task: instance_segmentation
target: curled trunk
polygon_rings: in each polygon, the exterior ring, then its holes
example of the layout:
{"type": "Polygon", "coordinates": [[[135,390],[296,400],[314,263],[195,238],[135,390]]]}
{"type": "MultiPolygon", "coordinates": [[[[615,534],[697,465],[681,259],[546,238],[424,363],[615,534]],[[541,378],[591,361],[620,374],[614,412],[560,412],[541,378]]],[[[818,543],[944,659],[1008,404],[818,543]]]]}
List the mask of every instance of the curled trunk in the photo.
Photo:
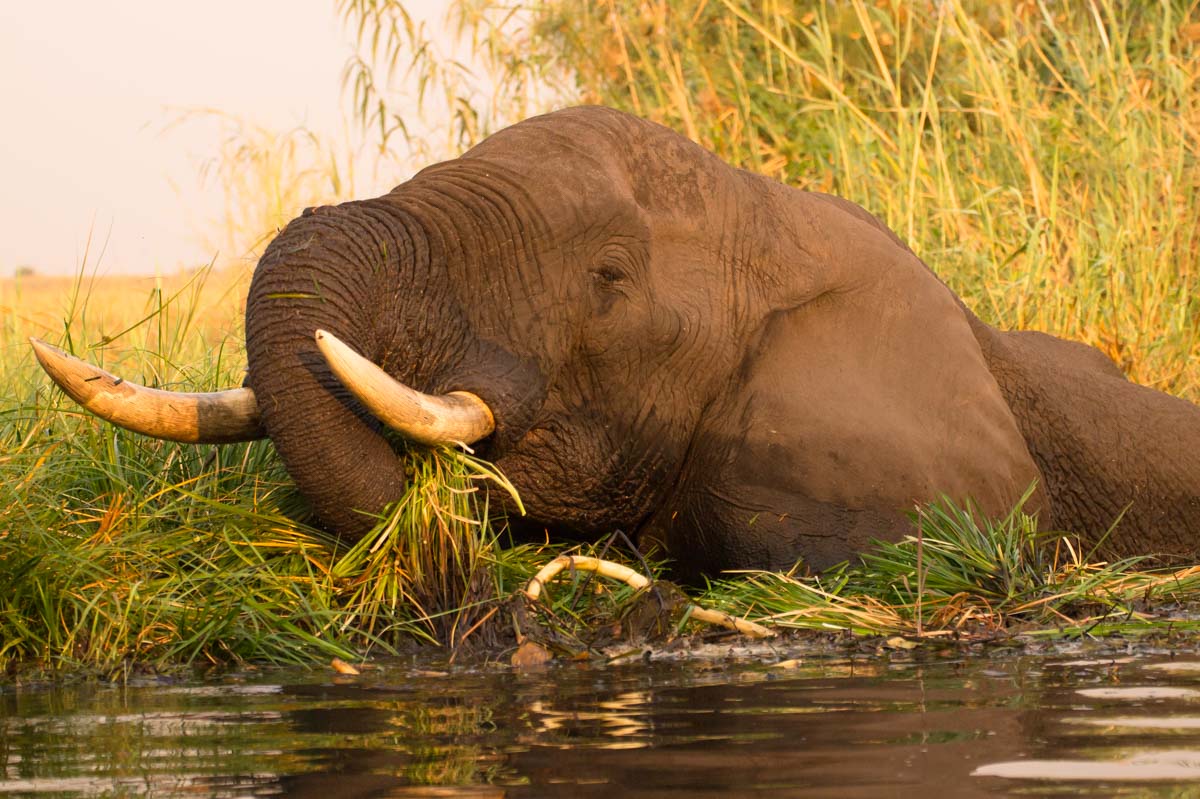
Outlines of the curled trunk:
{"type": "Polygon", "coordinates": [[[251,285],[245,314],[249,379],[257,395],[263,424],[293,479],[324,526],[353,541],[372,529],[376,515],[405,490],[405,475],[380,422],[367,412],[330,370],[313,337],[317,328],[327,329],[369,357],[375,357],[378,340],[371,323],[378,310],[378,285],[386,272],[394,269],[397,248],[380,229],[379,219],[367,209],[352,203],[329,214],[307,214],[292,222],[265,251],[251,285]]]}

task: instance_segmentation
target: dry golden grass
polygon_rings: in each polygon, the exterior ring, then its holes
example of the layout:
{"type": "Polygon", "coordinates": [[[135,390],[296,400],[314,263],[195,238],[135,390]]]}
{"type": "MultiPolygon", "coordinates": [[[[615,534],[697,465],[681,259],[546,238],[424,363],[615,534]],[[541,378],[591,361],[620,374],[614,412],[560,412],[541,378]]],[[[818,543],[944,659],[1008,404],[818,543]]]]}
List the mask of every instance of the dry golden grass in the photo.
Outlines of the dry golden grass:
{"type": "MultiPolygon", "coordinates": [[[[120,347],[122,332],[152,323],[158,310],[175,298],[175,304],[188,307],[193,333],[206,340],[240,330],[250,272],[241,268],[218,271],[200,270],[161,276],[108,275],[91,277],[30,275],[0,278],[0,318],[6,319],[2,334],[3,345],[20,347],[28,336],[56,339],[69,327],[84,334],[84,347],[103,346],[102,342],[110,338],[120,347]]],[[[148,346],[157,346],[158,324],[148,327],[148,346]]]]}

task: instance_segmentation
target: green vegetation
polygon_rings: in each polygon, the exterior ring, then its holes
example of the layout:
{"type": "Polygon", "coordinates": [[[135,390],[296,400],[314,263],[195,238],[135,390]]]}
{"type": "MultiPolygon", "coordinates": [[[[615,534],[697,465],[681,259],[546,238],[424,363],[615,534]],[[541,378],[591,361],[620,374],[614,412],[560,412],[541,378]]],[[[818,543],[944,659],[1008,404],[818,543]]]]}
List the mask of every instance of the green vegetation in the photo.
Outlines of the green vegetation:
{"type": "MultiPolygon", "coordinates": [[[[698,600],[734,615],[749,615],[770,626],[787,629],[849,630],[859,634],[896,635],[974,640],[1025,635],[1135,634],[1161,629],[1169,611],[1200,598],[1200,566],[1177,570],[1153,568],[1153,558],[1130,559],[1113,563],[1095,561],[1068,537],[1036,533],[1036,520],[1021,512],[1021,503],[1003,520],[982,521],[965,509],[946,501],[925,506],[914,517],[914,533],[898,543],[879,543],[856,564],[842,566],[813,579],[759,571],[716,583],[698,600]]],[[[1200,619],[1171,618],[1173,630],[1200,630],[1200,619]]]]}
{"type": "MultiPolygon", "coordinates": [[[[1200,135],[1200,27],[1193,3],[1099,0],[1090,3],[864,2],[800,4],[733,0],[530,0],[516,8],[491,0],[455,3],[460,26],[475,39],[486,76],[437,59],[397,2],[339,1],[364,51],[346,75],[365,133],[385,149],[417,133],[387,92],[387,67],[414,65],[425,97],[445,97],[453,110],[438,143],[422,143],[429,159],[452,154],[497,127],[567,99],[615,105],[675,127],[735,163],[796,185],[849,196],[883,218],[984,318],[999,325],[1045,329],[1098,345],[1137,380],[1200,401],[1200,294],[1194,256],[1200,239],[1196,154],[1200,135]]],[[[117,669],[130,663],[203,664],[247,659],[298,663],[394,652],[415,642],[511,642],[514,625],[564,654],[614,642],[637,595],[579,574],[559,577],[544,609],[507,604],[507,598],[561,548],[509,547],[488,520],[480,464],[448,453],[408,453],[415,479],[406,499],[358,547],[339,546],[304,524],[305,511],[268,443],[209,448],[152,441],[105,426],[72,407],[37,370],[25,339],[38,334],[139,383],[201,390],[238,384],[244,367],[240,314],[246,276],[198,274],[160,281],[66,282],[24,274],[0,287],[0,675],[28,667],[117,669]]],[[[709,586],[698,602],[783,628],[836,629],[873,634],[977,637],[1143,630],[1155,624],[1154,603],[1195,599],[1200,571],[1137,571],[1149,563],[1096,564],[1062,538],[1038,542],[1021,510],[989,526],[947,504],[922,510],[914,536],[821,577],[759,573],[731,576],[709,586]]],[[[330,198],[343,189],[330,148],[302,138],[276,162],[260,157],[275,139],[259,130],[241,146],[231,139],[220,178],[243,225],[272,227],[330,185],[330,198]],[[314,152],[324,163],[299,163],[314,152]]],[[[226,230],[219,235],[250,247],[266,230],[226,230]]],[[[677,613],[664,630],[683,629],[677,613]]]]}

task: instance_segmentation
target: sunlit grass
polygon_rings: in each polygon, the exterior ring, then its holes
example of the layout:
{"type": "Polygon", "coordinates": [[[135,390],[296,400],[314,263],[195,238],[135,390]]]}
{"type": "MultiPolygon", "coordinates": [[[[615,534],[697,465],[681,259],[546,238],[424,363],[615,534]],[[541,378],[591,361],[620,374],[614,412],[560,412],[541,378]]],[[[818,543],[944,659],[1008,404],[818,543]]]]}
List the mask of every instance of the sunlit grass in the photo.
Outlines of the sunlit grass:
{"type": "MultiPolygon", "coordinates": [[[[1044,541],[1019,506],[1005,519],[989,521],[947,503],[920,510],[918,533],[901,542],[879,544],[857,563],[816,576],[760,573],[730,576],[690,600],[665,582],[643,593],[580,573],[559,578],[534,605],[516,595],[539,567],[572,545],[509,546],[500,520],[489,517],[488,491],[511,490],[491,467],[458,452],[410,449],[402,453],[411,480],[406,493],[366,538],[351,547],[305,524],[307,511],[267,441],[211,448],[156,441],[109,426],[74,407],[40,372],[28,351],[27,335],[49,336],[137,381],[205,390],[236,384],[243,370],[239,317],[226,316],[224,330],[198,325],[209,276],[200,272],[173,291],[80,295],[54,334],[32,303],[0,333],[5,358],[0,433],[0,674],[85,668],[111,672],[137,665],[177,666],[255,661],[305,663],[396,654],[418,644],[499,653],[527,636],[563,656],[599,656],[648,636],[659,640],[702,629],[688,622],[691,601],[782,629],[846,630],[863,634],[952,635],[970,640],[1028,630],[1076,633],[1106,625],[1126,632],[1148,629],[1157,617],[1143,612],[1162,603],[1200,597],[1200,571],[1139,571],[1136,561],[1097,565],[1064,538],[1044,541]],[[169,335],[172,326],[197,326],[190,336],[169,335]],[[93,296],[109,303],[93,313],[93,296]],[[165,342],[169,357],[151,344],[165,342]]],[[[580,554],[618,559],[661,579],[670,564],[633,562],[615,541],[580,547],[580,554]]]]}
{"type": "Polygon", "coordinates": [[[238,385],[244,368],[240,315],[223,310],[220,319],[206,319],[203,309],[238,308],[213,286],[243,281],[203,273],[160,281],[148,293],[132,289],[143,281],[128,279],[85,285],[72,300],[73,284],[37,279],[0,285],[0,296],[17,308],[0,333],[4,362],[0,433],[0,670],[15,663],[113,668],[126,661],[180,663],[256,660],[307,662],[336,655],[350,660],[365,652],[388,653],[419,640],[459,645],[498,592],[486,560],[494,542],[478,480],[490,474],[485,467],[454,453],[411,452],[406,456],[415,479],[376,535],[350,548],[305,525],[306,511],[267,441],[220,447],[188,446],[148,439],[107,425],[78,409],[48,382],[29,354],[28,335],[47,337],[116,372],[149,385],[205,390],[238,385]]]}
{"type": "Polygon", "coordinates": [[[1162,629],[1166,620],[1174,630],[1200,629],[1200,619],[1193,613],[1178,614],[1177,604],[1200,601],[1200,566],[1178,569],[1155,568],[1152,556],[1113,562],[1096,561],[1068,534],[1038,532],[1035,518],[1022,513],[1024,498],[1004,519],[988,520],[949,501],[932,503],[913,514],[914,532],[898,542],[878,542],[857,561],[815,576],[754,572],[713,583],[701,600],[737,615],[761,616],[764,624],[786,629],[839,630],[867,634],[980,640],[1015,635],[1075,635],[1119,632],[1131,634],[1162,629]]]}

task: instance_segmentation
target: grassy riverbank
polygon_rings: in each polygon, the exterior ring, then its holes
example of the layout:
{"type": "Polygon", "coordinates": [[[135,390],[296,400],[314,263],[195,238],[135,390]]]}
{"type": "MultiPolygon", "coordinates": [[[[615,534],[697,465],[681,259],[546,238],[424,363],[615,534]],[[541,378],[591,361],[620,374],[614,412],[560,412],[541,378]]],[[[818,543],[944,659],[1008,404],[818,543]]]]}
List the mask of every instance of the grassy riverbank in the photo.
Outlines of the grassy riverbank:
{"type": "MultiPolygon", "coordinates": [[[[108,426],[82,412],[50,385],[32,358],[25,339],[31,334],[73,344],[78,353],[128,377],[152,385],[209,389],[237,384],[244,366],[236,311],[242,278],[201,273],[155,281],[120,279],[99,282],[72,301],[72,284],[38,279],[0,282],[5,327],[0,333],[5,404],[0,416],[0,675],[82,668],[116,673],[134,664],[172,666],[255,661],[307,663],[393,654],[417,645],[485,644],[502,657],[525,634],[558,655],[610,656],[652,629],[661,636],[705,629],[689,622],[686,602],[669,589],[647,595],[579,573],[561,575],[536,607],[513,597],[539,567],[568,547],[508,547],[499,520],[488,520],[485,487],[502,490],[480,465],[452,453],[409,452],[413,484],[396,511],[359,545],[348,549],[304,524],[305,510],[268,442],[209,448],[155,441],[108,426]]],[[[879,547],[858,564],[817,577],[762,573],[730,576],[690,595],[698,604],[759,621],[777,630],[840,630],[857,634],[976,640],[1024,634],[1136,633],[1160,627],[1177,605],[1200,598],[1200,571],[1155,572],[1152,563],[1097,564],[1066,539],[1035,542],[1032,521],[1018,511],[984,529],[952,506],[925,509],[910,541],[879,547]]],[[[648,568],[602,542],[580,550],[648,568]]],[[[1198,623],[1177,617],[1173,629],[1190,629],[1198,623]]]]}
{"type": "MultiPolygon", "coordinates": [[[[999,325],[1047,330],[1096,344],[1136,380],[1200,401],[1200,205],[1196,193],[1200,119],[1200,25],[1190,4],[1149,2],[1065,4],[942,2],[828,4],[806,12],[744,0],[543,0],[527,4],[529,25],[519,36],[492,31],[493,77],[558,74],[565,96],[622,107],[681,130],[731,161],[799,186],[849,196],[888,221],[981,316],[999,325]]],[[[105,426],[66,402],[37,368],[25,338],[39,335],[134,381],[198,391],[240,384],[244,364],[240,318],[247,275],[200,273],[161,279],[21,279],[0,281],[0,679],[21,667],[118,669],[129,663],[221,663],[240,659],[307,662],[393,652],[413,643],[513,635],[512,606],[500,604],[560,548],[505,548],[502,531],[487,524],[475,465],[451,457],[413,454],[412,468],[426,477],[369,546],[348,551],[304,524],[304,509],[268,442],[213,448],[152,441],[105,426]],[[464,564],[457,583],[431,579],[454,560],[464,564]],[[440,546],[404,544],[431,534],[440,546]]],[[[1020,514],[982,531],[952,508],[930,508],[909,542],[883,547],[858,565],[813,580],[795,575],[735,575],[695,594],[700,603],[776,626],[909,637],[1138,632],[1161,624],[1172,604],[1198,598],[1197,572],[1152,573],[1152,563],[1097,564],[1061,538],[1033,546],[1029,523],[1020,514]]],[[[534,614],[551,647],[568,654],[613,641],[632,590],[594,591],[596,583],[567,575],[579,590],[551,589],[552,615],[534,614]]],[[[531,108],[506,101],[528,82],[495,80],[495,107],[531,108]]],[[[487,130],[486,120],[461,131],[464,144],[487,130]]]]}

